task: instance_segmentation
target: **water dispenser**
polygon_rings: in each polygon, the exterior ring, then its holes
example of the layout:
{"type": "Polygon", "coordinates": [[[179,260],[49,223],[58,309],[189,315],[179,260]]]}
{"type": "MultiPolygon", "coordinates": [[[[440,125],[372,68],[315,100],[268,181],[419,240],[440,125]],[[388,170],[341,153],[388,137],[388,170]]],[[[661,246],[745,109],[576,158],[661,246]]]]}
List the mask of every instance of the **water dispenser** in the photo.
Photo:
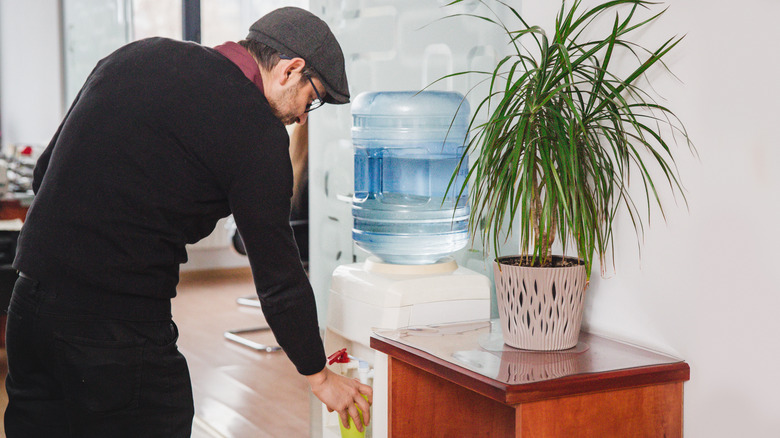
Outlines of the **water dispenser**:
{"type": "MultiPolygon", "coordinates": [[[[355,192],[353,198],[353,239],[357,245],[373,254],[363,262],[337,266],[331,277],[324,345],[328,354],[345,349],[355,358],[350,365],[331,365],[333,371],[356,378],[357,363],[366,364],[371,370],[374,401],[372,408],[372,423],[367,435],[373,438],[388,437],[387,384],[387,357],[369,347],[372,330],[490,319],[490,283],[487,277],[458,265],[450,254],[467,245],[469,207],[465,194],[458,200],[459,188],[467,171],[467,163],[462,164],[452,189],[446,190],[458,165],[467,136],[469,106],[460,93],[429,91],[425,92],[371,92],[358,95],[352,104],[355,175],[355,192]]],[[[321,431],[324,438],[339,438],[338,416],[323,409],[321,431]]]]}
{"type": "Polygon", "coordinates": [[[466,246],[468,239],[468,224],[469,208],[465,191],[459,199],[459,191],[468,170],[468,162],[463,162],[449,191],[452,175],[458,167],[467,137],[470,110],[468,103],[460,93],[437,91],[401,92],[369,92],[358,95],[352,105],[354,158],[353,239],[357,246],[373,254],[386,263],[414,265],[433,263],[466,246]]]}

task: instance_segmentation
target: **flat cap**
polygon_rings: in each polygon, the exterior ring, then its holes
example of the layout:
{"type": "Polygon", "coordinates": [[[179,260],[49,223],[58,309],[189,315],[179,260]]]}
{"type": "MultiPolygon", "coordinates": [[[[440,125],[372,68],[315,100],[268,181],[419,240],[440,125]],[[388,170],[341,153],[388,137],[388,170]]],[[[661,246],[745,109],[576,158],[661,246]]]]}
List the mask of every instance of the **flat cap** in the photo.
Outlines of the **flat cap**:
{"type": "Polygon", "coordinates": [[[323,99],[326,103],[339,104],[348,103],[350,98],[345,68],[344,57],[341,47],[326,23],[310,12],[296,7],[284,7],[270,12],[258,20],[251,26],[246,39],[257,41],[276,50],[283,55],[291,57],[299,57],[305,60],[307,64],[313,68],[322,82],[327,92],[327,96],[323,99]]]}

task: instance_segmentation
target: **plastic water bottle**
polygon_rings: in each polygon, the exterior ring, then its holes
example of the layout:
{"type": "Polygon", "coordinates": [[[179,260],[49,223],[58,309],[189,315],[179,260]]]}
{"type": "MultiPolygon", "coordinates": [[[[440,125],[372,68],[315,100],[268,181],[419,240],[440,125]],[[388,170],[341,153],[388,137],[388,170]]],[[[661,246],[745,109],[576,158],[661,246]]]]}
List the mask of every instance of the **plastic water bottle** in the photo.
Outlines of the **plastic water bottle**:
{"type": "Polygon", "coordinates": [[[388,263],[401,264],[431,264],[467,245],[469,208],[465,192],[458,200],[459,191],[468,170],[468,163],[463,163],[449,191],[447,187],[459,162],[466,143],[470,109],[468,103],[461,94],[453,92],[426,91],[422,92],[372,92],[359,94],[352,104],[355,183],[352,212],[354,217],[353,238],[357,245],[388,263]]]}

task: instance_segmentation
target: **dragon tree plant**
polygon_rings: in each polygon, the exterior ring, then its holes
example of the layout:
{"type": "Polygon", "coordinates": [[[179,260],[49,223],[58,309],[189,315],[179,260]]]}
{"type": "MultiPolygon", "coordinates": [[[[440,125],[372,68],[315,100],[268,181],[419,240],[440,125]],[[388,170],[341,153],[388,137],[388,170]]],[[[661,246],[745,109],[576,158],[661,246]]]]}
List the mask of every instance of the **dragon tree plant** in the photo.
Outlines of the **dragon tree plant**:
{"type": "Polygon", "coordinates": [[[626,207],[640,242],[643,231],[643,216],[629,189],[630,170],[635,169],[641,177],[648,218],[653,203],[663,212],[656,179],[660,179],[685,200],[669,141],[682,137],[693,152],[693,147],[682,124],[672,111],[652,98],[639,84],[650,68],[656,66],[668,71],[662,60],[683,38],[671,37],[653,51],[627,39],[658,19],[666,9],[640,20],[638,12],[652,8],[656,3],[640,0],[613,0],[585,9],[580,0],[570,2],[563,1],[551,35],[539,26],[529,25],[518,11],[505,2],[496,1],[494,6],[508,8],[510,18],[517,21],[516,29],[503,22],[487,1],[481,1],[492,15],[456,14],[478,18],[500,26],[507,35],[512,53],[500,60],[492,72],[467,71],[449,75],[480,74],[489,84],[489,93],[476,107],[469,128],[471,135],[460,162],[461,167],[475,151],[476,157],[462,187],[454,187],[454,176],[448,190],[467,191],[473,203],[470,220],[471,235],[480,235],[486,250],[491,244],[498,257],[500,244],[513,233],[511,219],[519,216],[520,264],[528,266],[553,266],[552,247],[557,238],[565,253],[573,242],[589,276],[595,253],[602,262],[613,249],[613,222],[621,206],[626,207]],[[593,26],[606,18],[611,19],[604,27],[593,26]],[[636,66],[625,68],[626,55],[636,66]],[[601,30],[606,36],[593,37],[601,30]],[[653,166],[662,171],[653,175],[653,166]]]}

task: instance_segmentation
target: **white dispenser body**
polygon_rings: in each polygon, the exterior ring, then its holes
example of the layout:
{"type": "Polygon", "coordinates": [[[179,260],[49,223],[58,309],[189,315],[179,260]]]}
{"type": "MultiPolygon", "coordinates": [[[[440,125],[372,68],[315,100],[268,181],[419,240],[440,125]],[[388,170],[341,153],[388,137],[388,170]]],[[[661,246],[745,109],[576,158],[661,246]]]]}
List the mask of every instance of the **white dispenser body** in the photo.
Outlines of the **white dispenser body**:
{"type": "MultiPolygon", "coordinates": [[[[387,356],[371,349],[369,345],[373,329],[396,329],[409,326],[439,324],[476,320],[490,319],[490,282],[486,276],[459,266],[452,258],[446,258],[437,263],[428,265],[398,265],[384,263],[371,256],[366,262],[339,266],[333,273],[329,298],[327,324],[325,334],[325,349],[329,355],[345,347],[354,358],[367,362],[372,369],[374,391],[370,430],[372,438],[387,438],[388,415],[387,356]]],[[[322,436],[326,438],[340,438],[337,414],[329,413],[323,406],[322,436]]],[[[352,377],[357,377],[357,360],[349,364],[333,364],[331,370],[352,377]]]]}

